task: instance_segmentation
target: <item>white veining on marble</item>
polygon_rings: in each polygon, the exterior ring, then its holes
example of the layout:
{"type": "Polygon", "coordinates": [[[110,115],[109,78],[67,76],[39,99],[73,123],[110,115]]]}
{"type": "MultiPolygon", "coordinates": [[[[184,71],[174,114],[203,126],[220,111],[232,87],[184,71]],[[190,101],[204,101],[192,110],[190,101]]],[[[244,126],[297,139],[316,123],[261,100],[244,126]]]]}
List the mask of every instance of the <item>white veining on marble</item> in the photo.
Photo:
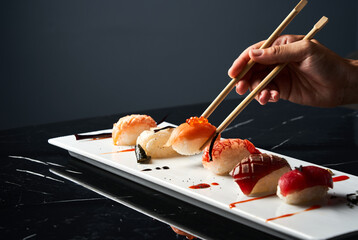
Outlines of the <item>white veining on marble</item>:
{"type": "Polygon", "coordinates": [[[26,190],[30,192],[39,193],[45,195],[53,195],[53,194],[41,191],[34,190],[30,189],[26,190]]]}
{"type": "Polygon", "coordinates": [[[276,145],[269,150],[273,150],[279,147],[288,142],[291,138],[287,139],[277,145],[276,145]]]}
{"type": "Polygon", "coordinates": [[[51,177],[47,176],[44,177],[47,179],[48,179],[62,183],[64,183],[64,181],[51,177]]]}
{"type": "Polygon", "coordinates": [[[25,240],[26,240],[34,237],[38,235],[37,234],[33,234],[28,236],[24,238],[22,239],[25,240]]]}
{"type": "Polygon", "coordinates": [[[20,187],[22,186],[22,185],[15,183],[7,181],[5,181],[5,183],[13,185],[20,187]]]}
{"type": "Polygon", "coordinates": [[[290,122],[294,121],[299,120],[305,117],[303,116],[300,116],[293,118],[288,121],[292,121],[290,122]]]}
{"type": "Polygon", "coordinates": [[[50,162],[45,162],[49,165],[51,165],[59,167],[64,167],[64,166],[56,163],[50,162]]]}
{"type": "Polygon", "coordinates": [[[16,171],[21,172],[27,173],[30,174],[41,177],[45,177],[45,175],[34,172],[27,170],[20,169],[16,169],[16,171]]]}
{"type": "Polygon", "coordinates": [[[349,164],[354,163],[358,163],[358,160],[354,161],[342,162],[335,163],[323,164],[320,165],[325,166],[335,166],[349,164]]]}
{"type": "Polygon", "coordinates": [[[27,173],[30,174],[41,177],[51,180],[59,182],[64,183],[64,181],[54,178],[38,173],[32,171],[20,169],[16,169],[16,171],[21,172],[27,173]]]}
{"type": "Polygon", "coordinates": [[[61,200],[57,201],[45,202],[42,204],[46,204],[63,203],[80,202],[90,201],[107,200],[107,198],[103,197],[99,198],[93,198],[77,199],[61,200]]]}
{"type": "Polygon", "coordinates": [[[240,126],[245,125],[253,121],[254,121],[254,119],[251,119],[247,120],[247,121],[236,124],[231,127],[229,127],[222,131],[223,132],[229,131],[240,126]]]}
{"type": "Polygon", "coordinates": [[[41,164],[46,165],[46,166],[51,165],[59,167],[63,167],[65,166],[56,163],[50,162],[45,162],[35,159],[27,157],[21,156],[10,155],[7,157],[17,159],[22,159],[37,163],[41,164]]]}
{"type": "Polygon", "coordinates": [[[15,156],[11,155],[7,157],[18,159],[22,159],[34,162],[45,165],[49,165],[48,164],[39,160],[34,159],[26,157],[20,156],[15,156]]]}
{"type": "MultiPolygon", "coordinates": [[[[271,131],[272,131],[278,128],[283,125],[287,124],[289,122],[297,121],[302,119],[305,117],[303,115],[296,117],[292,118],[287,121],[282,122],[280,126],[273,127],[268,130],[271,131]]],[[[278,144],[272,147],[270,150],[273,150],[283,145],[292,139],[294,137],[290,137],[292,138],[289,138],[278,144]]],[[[301,131],[297,133],[299,134],[303,133],[301,132],[301,131]]]]}
{"type": "Polygon", "coordinates": [[[280,126],[285,125],[289,122],[293,122],[304,118],[304,116],[303,115],[293,118],[290,119],[286,121],[284,121],[279,125],[277,125],[268,129],[270,131],[272,131],[276,129],[282,127],[280,126]]]}
{"type": "Polygon", "coordinates": [[[82,174],[82,172],[75,171],[66,169],[65,171],[72,173],[78,174],[82,174]]]}

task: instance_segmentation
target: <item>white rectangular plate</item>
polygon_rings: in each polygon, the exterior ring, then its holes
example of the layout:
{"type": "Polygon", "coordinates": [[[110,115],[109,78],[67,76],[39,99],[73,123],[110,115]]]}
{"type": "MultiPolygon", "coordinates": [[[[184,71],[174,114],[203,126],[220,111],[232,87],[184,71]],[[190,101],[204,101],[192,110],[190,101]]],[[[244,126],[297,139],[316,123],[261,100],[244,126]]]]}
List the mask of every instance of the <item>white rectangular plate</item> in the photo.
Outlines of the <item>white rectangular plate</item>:
{"type": "MultiPolygon", "coordinates": [[[[96,140],[82,140],[76,141],[74,135],[49,139],[49,143],[69,151],[71,155],[75,156],[83,160],[90,159],[98,166],[107,166],[111,169],[116,169],[115,173],[123,172],[122,176],[126,176],[133,179],[138,179],[147,186],[161,190],[187,201],[191,201],[202,207],[208,206],[208,210],[219,213],[231,219],[239,221],[243,218],[285,234],[304,239],[327,239],[351,233],[358,231],[358,206],[347,205],[346,194],[355,193],[358,189],[358,177],[338,171],[332,170],[335,176],[349,176],[347,180],[334,183],[334,188],[329,191],[331,197],[328,202],[317,209],[306,211],[310,206],[294,206],[286,204],[276,196],[269,197],[237,204],[234,208],[229,207],[231,203],[252,199],[243,195],[238,186],[233,180],[231,176],[217,176],[202,167],[201,160],[201,155],[163,159],[152,159],[149,164],[137,164],[134,151],[126,152],[118,152],[118,151],[132,148],[127,146],[114,146],[111,138],[96,140]],[[201,183],[218,183],[218,185],[212,185],[208,188],[200,189],[192,189],[188,187],[201,183]],[[279,218],[271,221],[266,220],[292,213],[292,216],[279,218]],[[150,167],[151,171],[142,171],[150,167]],[[162,169],[167,165],[170,169],[162,169]]],[[[286,159],[292,167],[299,166],[316,165],[310,163],[279,154],[273,153],[286,159]]],[[[87,134],[107,132],[111,130],[104,130],[87,134]]],[[[272,153],[261,148],[261,152],[272,153]]],[[[159,126],[166,126],[171,124],[163,123],[159,126]]]]}

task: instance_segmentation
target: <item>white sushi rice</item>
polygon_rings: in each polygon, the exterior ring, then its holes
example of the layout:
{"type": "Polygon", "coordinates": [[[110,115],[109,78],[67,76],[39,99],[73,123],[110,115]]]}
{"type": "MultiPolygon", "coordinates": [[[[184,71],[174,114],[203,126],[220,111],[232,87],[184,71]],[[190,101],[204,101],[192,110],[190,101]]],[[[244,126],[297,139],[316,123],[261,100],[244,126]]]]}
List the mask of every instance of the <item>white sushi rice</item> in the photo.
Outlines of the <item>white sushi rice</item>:
{"type": "Polygon", "coordinates": [[[326,199],[328,190],[328,187],[324,186],[315,186],[307,188],[304,189],[300,191],[296,191],[285,196],[282,195],[281,192],[279,185],[277,188],[277,193],[278,197],[285,201],[286,203],[296,205],[312,203],[315,203],[326,199]]]}

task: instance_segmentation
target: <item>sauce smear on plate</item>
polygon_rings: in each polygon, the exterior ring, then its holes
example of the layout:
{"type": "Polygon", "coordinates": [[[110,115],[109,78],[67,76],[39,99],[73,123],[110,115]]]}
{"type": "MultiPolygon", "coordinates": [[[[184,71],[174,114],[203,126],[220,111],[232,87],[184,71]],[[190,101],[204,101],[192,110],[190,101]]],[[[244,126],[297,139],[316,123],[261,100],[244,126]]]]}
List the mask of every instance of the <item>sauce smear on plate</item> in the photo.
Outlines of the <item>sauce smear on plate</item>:
{"type": "Polygon", "coordinates": [[[347,180],[350,178],[347,176],[344,175],[335,177],[332,178],[333,182],[337,182],[347,180]]]}
{"type": "Polygon", "coordinates": [[[236,202],[230,204],[229,207],[232,208],[236,207],[237,204],[244,203],[252,201],[258,200],[269,197],[277,195],[275,194],[269,194],[271,195],[266,195],[264,196],[251,198],[249,199],[236,202]]]}
{"type": "Polygon", "coordinates": [[[266,222],[272,221],[274,220],[283,218],[288,217],[301,213],[308,211],[314,210],[322,207],[319,205],[314,205],[302,211],[297,212],[283,215],[276,217],[267,219],[266,222]]]}

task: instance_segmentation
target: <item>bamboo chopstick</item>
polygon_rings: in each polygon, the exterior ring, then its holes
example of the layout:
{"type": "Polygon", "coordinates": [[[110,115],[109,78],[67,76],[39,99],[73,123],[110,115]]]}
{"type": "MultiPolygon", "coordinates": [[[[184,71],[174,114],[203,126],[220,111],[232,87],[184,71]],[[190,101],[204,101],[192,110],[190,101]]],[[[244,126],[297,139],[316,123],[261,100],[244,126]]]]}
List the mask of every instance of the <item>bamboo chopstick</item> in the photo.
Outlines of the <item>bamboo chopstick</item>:
{"type": "MultiPolygon", "coordinates": [[[[230,92],[241,78],[248,72],[255,63],[254,63],[251,59],[237,77],[233,78],[229,83],[215,99],[208,107],[201,116],[208,118],[217,107],[225,98],[230,92]]],[[[263,49],[269,47],[276,39],[288,25],[301,10],[306,6],[307,2],[307,0],[301,0],[290,13],[282,22],[270,36],[260,48],[261,49],[263,49]]]]}
{"type": "MultiPolygon", "coordinates": [[[[202,149],[208,144],[215,135],[221,133],[238,115],[255,97],[258,92],[262,91],[273,78],[289,63],[282,63],[284,64],[280,64],[273,69],[260,83],[231,113],[221,124],[216,130],[215,134],[208,139],[203,145],[201,148],[202,149]]],[[[307,40],[311,40],[315,34],[319,31],[325,26],[328,21],[327,17],[323,16],[314,26],[311,30],[303,39],[307,40]]]]}

